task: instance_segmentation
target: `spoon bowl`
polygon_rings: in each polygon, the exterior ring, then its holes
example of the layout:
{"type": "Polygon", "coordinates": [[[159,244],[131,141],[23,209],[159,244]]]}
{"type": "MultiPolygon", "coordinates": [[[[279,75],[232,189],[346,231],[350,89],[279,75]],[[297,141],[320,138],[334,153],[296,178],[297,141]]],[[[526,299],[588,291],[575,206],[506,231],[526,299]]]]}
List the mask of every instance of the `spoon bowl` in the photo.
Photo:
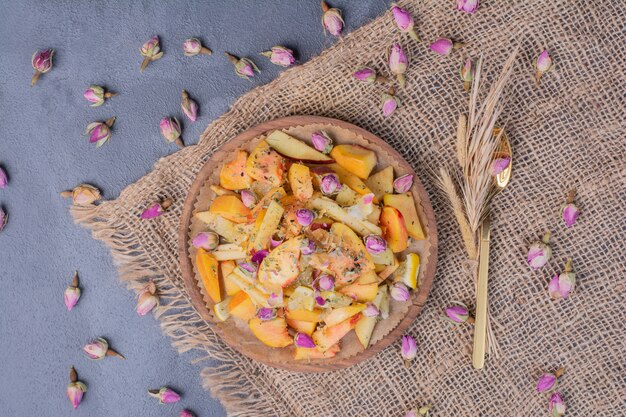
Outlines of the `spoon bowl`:
{"type": "Polygon", "coordinates": [[[493,128],[493,135],[500,138],[500,143],[494,155],[494,160],[508,158],[509,160],[508,164],[501,172],[494,176],[494,185],[498,192],[502,191],[507,186],[510,181],[512,172],[512,149],[508,137],[502,128],[493,128]]]}

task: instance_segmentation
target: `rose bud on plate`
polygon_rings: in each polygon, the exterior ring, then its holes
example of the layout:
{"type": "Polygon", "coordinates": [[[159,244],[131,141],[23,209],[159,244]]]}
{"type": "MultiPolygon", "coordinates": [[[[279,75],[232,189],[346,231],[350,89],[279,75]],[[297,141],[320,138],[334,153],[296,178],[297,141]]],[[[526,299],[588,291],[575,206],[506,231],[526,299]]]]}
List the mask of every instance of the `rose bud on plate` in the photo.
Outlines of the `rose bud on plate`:
{"type": "Polygon", "coordinates": [[[457,0],[456,3],[456,8],[458,11],[462,11],[471,14],[475,13],[479,7],[479,0],[457,0]]]}
{"type": "Polygon", "coordinates": [[[322,24],[325,32],[329,32],[332,36],[340,36],[343,30],[345,22],[342,18],[342,15],[340,10],[336,8],[331,8],[326,2],[322,0],[321,4],[321,8],[323,12],[322,17],[322,24]]]}
{"type": "Polygon", "coordinates": [[[105,103],[105,99],[113,97],[117,95],[116,93],[106,91],[103,87],[96,85],[92,85],[86,89],[83,95],[85,99],[91,103],[90,107],[98,107],[105,103]]]}
{"type": "Polygon", "coordinates": [[[409,191],[413,185],[414,178],[413,174],[405,174],[395,179],[393,183],[394,191],[399,194],[403,194],[409,191]]]}
{"type": "Polygon", "coordinates": [[[236,74],[240,77],[246,79],[251,80],[249,79],[255,76],[255,72],[260,73],[259,69],[254,62],[247,58],[239,58],[226,52],[225,54],[229,61],[234,65],[236,74]]]}
{"type": "Polygon", "coordinates": [[[83,398],[84,394],[87,390],[87,386],[83,382],[78,380],[78,376],[76,371],[73,365],[70,369],[70,382],[66,389],[66,394],[73,408],[77,409],[81,402],[83,398]]]}
{"type": "Polygon", "coordinates": [[[42,74],[46,73],[52,69],[52,59],[55,51],[51,49],[47,49],[42,51],[36,51],[33,55],[31,59],[32,66],[35,72],[31,80],[31,86],[35,85],[42,74]]]}
{"type": "Polygon", "coordinates": [[[88,184],[82,184],[69,191],[64,191],[60,193],[61,197],[66,198],[72,198],[74,205],[81,206],[85,206],[90,205],[97,201],[101,199],[101,194],[100,190],[95,187],[88,184]]]}
{"type": "Polygon", "coordinates": [[[199,54],[211,55],[212,51],[208,48],[204,47],[199,39],[195,38],[188,38],[183,43],[183,51],[185,56],[195,56],[199,54]]]}
{"type": "Polygon", "coordinates": [[[565,224],[568,228],[573,226],[577,220],[580,214],[579,208],[574,204],[574,200],[576,192],[575,188],[574,190],[570,190],[569,194],[567,198],[566,203],[563,207],[562,212],[562,216],[565,224]]]}
{"type": "Polygon", "coordinates": [[[100,121],[91,123],[88,125],[84,134],[89,136],[89,143],[96,143],[96,149],[108,142],[111,137],[111,128],[115,123],[117,117],[112,117],[103,122],[100,121]]]}
{"type": "Polygon", "coordinates": [[[5,189],[8,183],[8,178],[6,173],[2,167],[0,167],[0,189],[5,189]]]}
{"type": "Polygon", "coordinates": [[[285,239],[285,234],[280,231],[276,231],[278,232],[273,233],[270,238],[270,244],[271,248],[274,248],[278,246],[283,243],[285,239]]]}
{"type": "Polygon", "coordinates": [[[266,307],[262,307],[264,308],[259,309],[257,313],[257,316],[260,320],[265,321],[271,320],[275,319],[277,315],[275,309],[266,307]]]}
{"type": "Polygon", "coordinates": [[[163,52],[161,51],[160,44],[158,36],[154,35],[148,41],[144,43],[140,49],[140,53],[144,58],[139,71],[143,72],[147,66],[150,62],[159,59],[163,56],[163,52]]]}
{"type": "Polygon", "coordinates": [[[564,268],[564,272],[559,275],[555,275],[550,282],[548,288],[551,299],[567,299],[573,290],[574,291],[576,280],[576,276],[573,271],[572,266],[572,260],[568,259],[564,268]]]}
{"type": "Polygon", "coordinates": [[[387,247],[387,241],[380,236],[376,235],[368,235],[363,238],[366,249],[369,253],[373,255],[377,255],[381,254],[386,251],[387,247]]]}
{"type": "Polygon", "coordinates": [[[399,99],[395,96],[395,92],[393,88],[388,91],[390,92],[382,94],[382,113],[385,118],[390,117],[396,110],[400,104],[399,99]]]}
{"type": "Polygon", "coordinates": [[[325,131],[318,131],[313,133],[312,134],[311,138],[313,145],[313,147],[317,150],[325,154],[329,154],[333,147],[333,141],[325,131]]]}
{"type": "Polygon", "coordinates": [[[553,417],[561,417],[565,415],[566,407],[562,394],[559,392],[554,392],[550,398],[548,408],[549,406],[549,411],[553,417]]]}
{"type": "Polygon", "coordinates": [[[412,361],[416,356],[417,352],[417,348],[415,340],[412,336],[408,335],[403,335],[401,341],[401,355],[404,359],[405,367],[408,367],[410,361],[412,361]]]}
{"type": "Polygon", "coordinates": [[[173,204],[173,200],[168,198],[160,202],[156,202],[152,204],[141,213],[140,218],[143,219],[152,219],[161,216],[173,204]]]}
{"type": "Polygon", "coordinates": [[[75,272],[71,283],[64,292],[64,302],[68,311],[71,311],[78,302],[80,298],[81,294],[81,290],[79,287],[79,279],[78,272],[75,272]]]}
{"type": "Polygon", "coordinates": [[[542,374],[537,383],[536,388],[536,392],[540,393],[552,391],[557,386],[558,378],[565,372],[565,368],[560,368],[554,373],[546,373],[542,374]]]}
{"type": "Polygon", "coordinates": [[[161,119],[159,126],[162,135],[169,144],[174,143],[181,148],[183,148],[184,144],[181,137],[181,127],[179,121],[175,118],[165,117],[161,119]]]}
{"type": "Polygon", "coordinates": [[[310,225],[315,217],[314,213],[310,210],[303,208],[302,209],[298,209],[296,212],[296,218],[298,222],[301,226],[305,226],[305,227],[310,225]]]}
{"type": "Polygon", "coordinates": [[[83,349],[85,353],[90,359],[97,360],[103,359],[106,356],[115,356],[122,359],[125,359],[125,357],[116,351],[110,348],[108,343],[106,339],[102,338],[98,338],[85,345],[83,349]]]}
{"type": "Polygon", "coordinates": [[[549,54],[548,50],[544,50],[538,56],[535,63],[536,73],[535,75],[536,83],[539,84],[542,76],[546,73],[553,69],[554,66],[553,61],[549,54]]]}
{"type": "Polygon", "coordinates": [[[377,74],[377,73],[374,69],[367,67],[363,67],[353,72],[353,77],[360,81],[365,83],[370,84],[377,82],[388,82],[389,80],[385,77],[377,74]]]}
{"type": "Polygon", "coordinates": [[[406,10],[394,4],[392,4],[391,10],[396,24],[399,30],[404,33],[408,33],[410,37],[416,40],[420,40],[416,33],[414,29],[414,20],[411,14],[406,10]]]}
{"type": "Polygon", "coordinates": [[[208,231],[210,232],[201,232],[196,235],[192,241],[192,245],[197,248],[201,248],[205,250],[210,251],[214,250],[219,244],[219,236],[214,232],[208,231]]]}
{"type": "Polygon", "coordinates": [[[320,290],[323,291],[333,291],[335,286],[335,281],[333,277],[329,275],[323,274],[325,275],[321,275],[318,279],[318,285],[320,290]]]}
{"type": "Polygon", "coordinates": [[[380,311],[378,307],[375,304],[368,302],[365,308],[362,312],[365,317],[377,317],[380,315],[380,311]]]}
{"type": "Polygon", "coordinates": [[[388,54],[388,65],[390,70],[396,77],[400,86],[404,89],[406,80],[404,75],[408,67],[408,59],[402,47],[399,43],[394,43],[391,47],[388,54]]]}
{"type": "Polygon", "coordinates": [[[192,122],[195,122],[197,118],[198,106],[196,102],[189,97],[187,91],[183,90],[182,95],[181,108],[186,117],[192,122]]]}
{"type": "Polygon", "coordinates": [[[396,282],[391,286],[390,293],[392,298],[397,301],[405,302],[410,299],[410,293],[406,285],[400,282],[396,282]]]}
{"type": "Polygon", "coordinates": [[[139,295],[136,310],[140,316],[144,316],[148,313],[154,308],[159,305],[159,299],[156,286],[151,279],[139,295]]]}
{"type": "Polygon", "coordinates": [[[304,333],[297,333],[294,337],[294,345],[299,348],[314,348],[317,346],[316,345],[312,338],[308,335],[304,333]]]}
{"type": "Polygon", "coordinates": [[[471,87],[471,84],[473,80],[475,72],[475,68],[473,60],[469,58],[461,65],[460,72],[460,77],[463,82],[464,90],[469,91],[471,87]]]}
{"type": "Polygon", "coordinates": [[[305,255],[309,255],[313,254],[316,248],[315,242],[312,240],[305,239],[301,248],[300,249],[302,254],[305,255]]]}
{"type": "Polygon", "coordinates": [[[260,54],[269,58],[272,63],[284,67],[289,67],[295,64],[295,60],[294,53],[291,49],[281,46],[274,46],[270,50],[262,52],[260,54]]]}
{"type": "Polygon", "coordinates": [[[551,257],[552,251],[549,243],[550,235],[551,237],[550,231],[546,231],[541,241],[537,241],[532,244],[529,249],[527,257],[527,262],[532,269],[536,270],[544,266],[548,262],[551,257]]]}
{"type": "Polygon", "coordinates": [[[464,44],[459,42],[454,42],[447,38],[440,38],[433,42],[430,46],[430,50],[440,55],[445,56],[451,53],[453,49],[457,49],[461,48],[464,44]]]}
{"type": "Polygon", "coordinates": [[[158,399],[161,404],[165,404],[178,402],[180,399],[180,395],[176,392],[170,388],[166,387],[163,387],[157,390],[148,390],[148,394],[153,397],[158,399]]]}
{"type": "Polygon", "coordinates": [[[257,203],[257,198],[255,194],[252,191],[248,190],[243,190],[240,192],[240,196],[243,204],[248,208],[253,208],[257,203]]]}
{"type": "Polygon", "coordinates": [[[321,192],[325,195],[334,195],[340,190],[342,186],[339,179],[337,175],[332,173],[322,175],[320,182],[320,188],[321,192]]]}

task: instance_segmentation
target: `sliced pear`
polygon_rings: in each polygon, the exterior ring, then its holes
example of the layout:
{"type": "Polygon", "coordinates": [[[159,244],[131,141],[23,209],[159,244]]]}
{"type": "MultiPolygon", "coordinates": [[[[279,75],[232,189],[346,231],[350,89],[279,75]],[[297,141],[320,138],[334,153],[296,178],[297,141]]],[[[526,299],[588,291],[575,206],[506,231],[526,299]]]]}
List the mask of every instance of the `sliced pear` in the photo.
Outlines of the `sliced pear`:
{"type": "Polygon", "coordinates": [[[307,163],[324,164],[335,162],[332,158],[318,151],[301,141],[277,129],[266,138],[266,142],[277,152],[283,156],[288,158],[307,163]]]}
{"type": "Polygon", "coordinates": [[[314,311],[315,303],[314,292],[311,288],[304,286],[298,286],[290,297],[288,301],[287,306],[290,311],[302,309],[310,311],[314,311]]]}
{"type": "Polygon", "coordinates": [[[366,307],[365,304],[354,304],[352,305],[333,309],[325,318],[324,321],[326,326],[333,326],[342,322],[355,315],[359,313],[366,307]]]}
{"type": "Polygon", "coordinates": [[[366,180],[366,184],[369,188],[375,195],[378,200],[382,200],[385,194],[392,194],[394,191],[393,187],[394,175],[393,166],[389,166],[384,169],[372,175],[366,180]]]}
{"type": "MultiPolygon", "coordinates": [[[[360,342],[364,348],[367,348],[371,339],[372,334],[378,319],[377,317],[369,317],[363,316],[357,323],[355,327],[355,332],[360,342]]],[[[378,290],[376,295],[372,302],[379,310],[384,299],[387,295],[386,286],[381,286],[378,290]]]]}

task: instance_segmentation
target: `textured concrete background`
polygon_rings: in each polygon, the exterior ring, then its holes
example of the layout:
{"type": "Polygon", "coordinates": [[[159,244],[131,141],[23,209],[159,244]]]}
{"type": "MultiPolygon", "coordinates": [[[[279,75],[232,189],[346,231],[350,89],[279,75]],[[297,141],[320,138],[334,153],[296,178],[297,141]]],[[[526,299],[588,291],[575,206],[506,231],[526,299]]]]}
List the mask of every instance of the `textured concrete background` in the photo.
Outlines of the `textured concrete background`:
{"type": "MultiPolygon", "coordinates": [[[[201,116],[195,124],[184,123],[185,143],[194,143],[207,125],[228,109],[236,98],[255,86],[272,80],[281,70],[257,53],[279,43],[297,49],[300,61],[307,61],[334,42],[322,33],[318,0],[226,1],[185,2],[172,0],[151,3],[147,1],[0,1],[0,163],[10,174],[10,187],[0,191],[0,203],[10,214],[9,224],[0,235],[0,416],[174,416],[187,407],[200,416],[224,416],[222,406],[201,388],[198,368],[190,364],[193,354],[177,355],[152,316],[140,317],[134,312],[135,298],[121,286],[107,249],[86,231],[73,224],[67,211],[68,201],[59,198],[58,192],[85,181],[99,186],[107,199],[115,198],[122,189],[146,174],[157,159],[175,151],[175,145],[168,146],[159,134],[158,121],[165,115],[180,115],[180,93],[184,87],[199,104],[201,116]],[[89,122],[117,116],[112,141],[98,150],[81,134],[89,122]],[[101,335],[128,358],[91,361],[82,354],[82,345],[101,335]],[[29,85],[32,74],[30,58],[34,50],[55,48],[54,70],[42,76],[35,88],[29,85]],[[263,72],[251,82],[237,78],[222,52],[252,57],[263,72]],[[74,413],[64,393],[72,363],[89,388],[82,404],[74,413]],[[154,34],[159,35],[165,55],[141,73],[139,47],[154,34]],[[91,83],[103,85],[120,94],[99,108],[89,108],[81,93],[91,83]],[[62,295],[75,269],[80,272],[83,297],[73,312],[66,312],[62,295]],[[146,394],[146,389],[169,385],[183,393],[182,401],[174,405],[160,405],[146,394]],[[184,57],[181,42],[189,36],[199,37],[214,52],[214,56],[184,57]]],[[[374,18],[389,6],[386,0],[335,0],[330,3],[343,9],[348,31],[374,18]]]]}

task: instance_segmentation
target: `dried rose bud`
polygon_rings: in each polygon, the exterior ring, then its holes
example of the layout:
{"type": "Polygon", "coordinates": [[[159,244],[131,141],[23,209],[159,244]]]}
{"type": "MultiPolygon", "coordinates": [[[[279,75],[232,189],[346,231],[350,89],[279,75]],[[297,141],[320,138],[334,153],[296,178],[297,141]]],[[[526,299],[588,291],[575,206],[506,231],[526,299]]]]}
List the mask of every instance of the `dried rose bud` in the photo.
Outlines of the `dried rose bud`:
{"type": "Polygon", "coordinates": [[[542,76],[547,72],[553,69],[554,66],[553,61],[549,54],[548,50],[543,50],[539,55],[536,60],[535,65],[536,69],[536,73],[535,77],[538,85],[542,76]]]}
{"type": "Polygon", "coordinates": [[[323,175],[320,184],[320,189],[324,195],[332,195],[336,193],[340,190],[342,186],[337,175],[332,173],[323,175]]]}
{"type": "Polygon", "coordinates": [[[121,354],[110,348],[108,342],[103,338],[98,338],[84,346],[83,350],[90,359],[98,360],[102,359],[106,356],[116,356],[122,359],[125,359],[121,354]]]}
{"type": "Polygon", "coordinates": [[[389,92],[382,95],[382,111],[384,117],[388,117],[392,115],[398,107],[400,103],[398,99],[395,95],[395,91],[391,88],[389,92]]]}
{"type": "Polygon", "coordinates": [[[558,378],[565,372],[565,368],[560,368],[554,373],[546,373],[542,374],[537,383],[536,387],[536,391],[539,393],[547,392],[551,391],[556,388],[558,382],[558,378]]]}
{"type": "Polygon", "coordinates": [[[374,83],[377,79],[377,74],[375,70],[371,68],[367,67],[363,67],[353,72],[353,75],[357,80],[362,81],[369,84],[374,83]]]}
{"type": "Polygon", "coordinates": [[[410,294],[408,289],[406,285],[400,282],[396,282],[391,286],[390,293],[392,298],[397,301],[405,302],[410,299],[410,294]]]}
{"type": "Polygon", "coordinates": [[[328,31],[331,35],[336,36],[340,36],[342,32],[345,23],[342,18],[341,11],[336,8],[330,8],[326,2],[322,0],[321,4],[321,8],[323,12],[322,19],[322,24],[325,32],[328,31]]]}
{"type": "Polygon", "coordinates": [[[195,416],[191,411],[187,410],[181,410],[181,411],[179,415],[181,417],[195,417],[195,416]]]}
{"type": "Polygon", "coordinates": [[[93,107],[98,107],[102,105],[106,101],[104,100],[110,98],[118,94],[111,92],[107,92],[103,87],[96,85],[92,85],[86,89],[83,95],[86,100],[94,104],[89,105],[93,107]]]}
{"type": "Polygon", "coordinates": [[[216,233],[208,231],[210,232],[201,232],[196,235],[192,241],[192,245],[197,248],[201,248],[205,250],[210,251],[214,250],[219,244],[219,237],[216,233]]]}
{"type": "Polygon", "coordinates": [[[492,176],[496,176],[503,172],[509,165],[512,158],[508,157],[501,157],[503,158],[498,158],[494,159],[491,165],[491,174],[492,176]]]}
{"type": "Polygon", "coordinates": [[[138,300],[136,308],[137,313],[141,316],[144,316],[148,313],[155,307],[159,305],[159,298],[157,294],[157,290],[156,286],[153,281],[149,281],[140,294],[138,300]]]}
{"type": "Polygon", "coordinates": [[[4,168],[0,167],[0,189],[5,189],[8,183],[8,178],[6,172],[2,169],[4,168]]]}
{"type": "Polygon", "coordinates": [[[251,258],[251,261],[256,263],[259,264],[263,261],[263,260],[269,253],[269,251],[265,250],[259,250],[254,253],[251,258]]]}
{"type": "Polygon", "coordinates": [[[315,297],[315,301],[318,306],[324,306],[326,304],[326,300],[320,295],[316,295],[315,297]]]}
{"type": "Polygon", "coordinates": [[[180,147],[180,148],[184,147],[181,136],[181,128],[180,124],[176,118],[165,117],[160,120],[160,129],[163,136],[168,143],[174,143],[180,147]]]}
{"type": "Polygon", "coordinates": [[[298,209],[296,212],[296,216],[298,223],[302,226],[309,226],[312,222],[315,217],[314,213],[310,210],[303,208],[302,209],[298,209]]]}
{"type": "Polygon", "coordinates": [[[318,285],[321,291],[331,291],[334,289],[335,285],[335,281],[333,277],[329,275],[323,275],[319,277],[318,281],[318,285]]]}
{"type": "Polygon", "coordinates": [[[275,307],[279,305],[282,301],[282,297],[275,293],[271,293],[268,298],[267,301],[268,305],[271,307],[275,307]]]}
{"type": "Polygon", "coordinates": [[[140,218],[143,219],[152,219],[160,216],[167,211],[167,210],[173,203],[173,199],[166,199],[160,202],[156,202],[152,204],[141,213],[140,218]]]}
{"type": "Polygon", "coordinates": [[[164,55],[160,48],[159,38],[156,35],[151,37],[151,39],[144,43],[140,49],[141,54],[144,58],[139,71],[143,72],[149,63],[150,62],[159,59],[164,55]]]}
{"type": "Polygon", "coordinates": [[[394,4],[392,4],[391,10],[396,24],[399,30],[404,33],[408,33],[410,37],[416,40],[420,40],[419,39],[414,29],[414,20],[411,14],[406,10],[401,8],[394,4]]]}
{"type": "Polygon", "coordinates": [[[330,153],[333,147],[333,141],[326,132],[322,130],[322,131],[313,132],[311,137],[314,148],[319,151],[326,154],[330,153]]]}
{"type": "Polygon", "coordinates": [[[549,403],[549,411],[553,417],[561,417],[565,415],[566,407],[562,394],[559,392],[554,392],[550,398],[549,403]]]}
{"type": "Polygon", "coordinates": [[[188,38],[183,43],[183,51],[185,56],[194,56],[200,54],[211,55],[212,51],[208,48],[204,47],[199,39],[195,38],[188,38]]]}
{"type": "Polygon", "coordinates": [[[264,321],[271,320],[275,318],[276,318],[276,310],[272,308],[269,308],[265,307],[258,310],[257,315],[258,318],[264,321]]]}
{"type": "Polygon", "coordinates": [[[72,405],[74,409],[77,409],[81,402],[85,392],[87,391],[87,386],[83,382],[78,380],[78,376],[73,365],[70,369],[70,382],[67,387],[66,392],[68,398],[72,405]]]}
{"type": "Polygon", "coordinates": [[[281,46],[274,46],[270,50],[262,52],[260,54],[269,58],[271,62],[277,65],[284,67],[289,67],[295,64],[295,60],[294,53],[291,49],[281,46]]]}
{"type": "Polygon", "coordinates": [[[89,136],[89,143],[96,143],[96,147],[98,148],[105,144],[111,137],[111,128],[114,124],[117,118],[113,117],[103,122],[100,121],[91,123],[88,125],[84,134],[89,136]]]}
{"type": "Polygon", "coordinates": [[[537,241],[532,244],[529,249],[527,257],[527,261],[531,268],[536,270],[544,266],[549,260],[551,256],[552,252],[550,245],[549,247],[550,232],[546,231],[541,241],[537,241]]]}
{"type": "Polygon", "coordinates": [[[153,397],[159,399],[160,404],[174,403],[180,401],[180,395],[176,392],[170,388],[167,387],[163,387],[157,390],[148,390],[149,395],[153,397]]]}
{"type": "Polygon", "coordinates": [[[249,79],[255,75],[255,71],[260,74],[260,71],[254,62],[247,58],[238,58],[226,52],[225,54],[229,61],[234,65],[236,74],[240,77],[245,79],[249,79]]]}
{"type": "Polygon", "coordinates": [[[548,288],[551,299],[566,299],[575,288],[576,278],[572,268],[572,260],[568,259],[564,268],[564,272],[559,275],[555,275],[550,282],[548,288]]]}
{"type": "Polygon", "coordinates": [[[242,202],[247,208],[251,208],[255,206],[257,203],[257,198],[255,194],[249,190],[242,190],[240,193],[241,198],[242,202]]]}
{"type": "Polygon", "coordinates": [[[376,235],[368,235],[363,238],[365,246],[367,250],[370,254],[377,255],[382,253],[386,251],[387,247],[387,243],[385,239],[380,236],[376,235]]]}
{"type": "Polygon", "coordinates": [[[61,197],[67,198],[72,197],[74,205],[83,206],[90,205],[97,201],[101,199],[101,192],[97,188],[92,186],[88,184],[82,184],[69,191],[64,191],[60,193],[61,197]]]}
{"type": "Polygon", "coordinates": [[[457,324],[468,322],[473,322],[473,319],[469,315],[469,311],[466,305],[459,302],[455,302],[455,303],[445,308],[445,317],[447,320],[457,324]]]}
{"type": "Polygon", "coordinates": [[[8,222],[8,215],[0,205],[0,232],[3,230],[8,222]]]}
{"type": "Polygon", "coordinates": [[[243,261],[245,262],[240,262],[238,265],[243,272],[247,275],[251,276],[257,273],[258,265],[255,263],[251,262],[247,262],[243,261]]]}
{"type": "Polygon", "coordinates": [[[35,72],[32,78],[31,82],[31,86],[36,84],[41,74],[46,73],[51,70],[52,66],[52,58],[54,54],[54,50],[50,49],[48,49],[41,51],[36,51],[33,55],[31,59],[32,66],[35,72]]]}
{"type": "Polygon", "coordinates": [[[282,232],[278,231],[274,233],[273,233],[270,238],[270,245],[273,249],[283,243],[285,236],[282,232]]]}
{"type": "Polygon", "coordinates": [[[381,314],[377,306],[373,304],[368,302],[366,305],[365,309],[362,311],[364,316],[369,317],[377,317],[381,314]]]}
{"type": "Polygon", "coordinates": [[[198,110],[198,105],[194,100],[190,99],[188,93],[183,89],[182,95],[181,108],[186,117],[192,122],[196,122],[198,110]]]}
{"type": "Polygon", "coordinates": [[[316,345],[312,338],[308,335],[304,333],[297,333],[294,337],[294,344],[296,347],[303,348],[314,348],[317,346],[316,345]]]}
{"type": "Polygon", "coordinates": [[[64,302],[68,311],[71,311],[73,307],[77,304],[81,295],[81,291],[79,287],[79,279],[78,274],[79,273],[75,272],[71,283],[64,292],[64,302]]]}
{"type": "Polygon", "coordinates": [[[456,9],[459,11],[463,11],[469,14],[472,14],[476,12],[479,6],[479,0],[457,0],[456,5],[456,9]]]}
{"type": "Polygon", "coordinates": [[[430,45],[430,49],[434,52],[438,54],[443,56],[447,55],[454,49],[458,49],[464,45],[459,42],[454,42],[447,38],[439,38],[434,42],[430,45]]]}
{"type": "Polygon", "coordinates": [[[316,246],[314,241],[307,239],[306,239],[300,249],[301,249],[301,253],[304,255],[311,255],[315,250],[316,246]]]}
{"type": "Polygon", "coordinates": [[[401,176],[394,180],[393,187],[394,185],[394,191],[401,194],[410,191],[411,187],[413,186],[414,176],[413,174],[406,174],[401,176]]]}
{"type": "Polygon", "coordinates": [[[580,214],[579,208],[574,204],[574,200],[576,192],[575,188],[574,190],[570,190],[566,203],[563,207],[562,212],[562,216],[566,226],[569,227],[573,226],[577,219],[580,214]]]}
{"type": "Polygon", "coordinates": [[[460,69],[460,77],[464,84],[464,90],[469,91],[471,87],[471,84],[473,80],[475,72],[475,68],[473,60],[469,57],[462,65],[460,69]]]}
{"type": "Polygon", "coordinates": [[[404,88],[405,86],[405,77],[404,75],[408,67],[408,59],[402,47],[399,43],[394,43],[391,47],[389,51],[388,58],[388,63],[390,71],[395,75],[401,87],[404,88]]]}
{"type": "Polygon", "coordinates": [[[417,352],[417,348],[415,340],[412,336],[408,335],[403,335],[401,342],[401,355],[405,361],[405,365],[408,365],[408,362],[412,360],[416,357],[417,352]]]}

